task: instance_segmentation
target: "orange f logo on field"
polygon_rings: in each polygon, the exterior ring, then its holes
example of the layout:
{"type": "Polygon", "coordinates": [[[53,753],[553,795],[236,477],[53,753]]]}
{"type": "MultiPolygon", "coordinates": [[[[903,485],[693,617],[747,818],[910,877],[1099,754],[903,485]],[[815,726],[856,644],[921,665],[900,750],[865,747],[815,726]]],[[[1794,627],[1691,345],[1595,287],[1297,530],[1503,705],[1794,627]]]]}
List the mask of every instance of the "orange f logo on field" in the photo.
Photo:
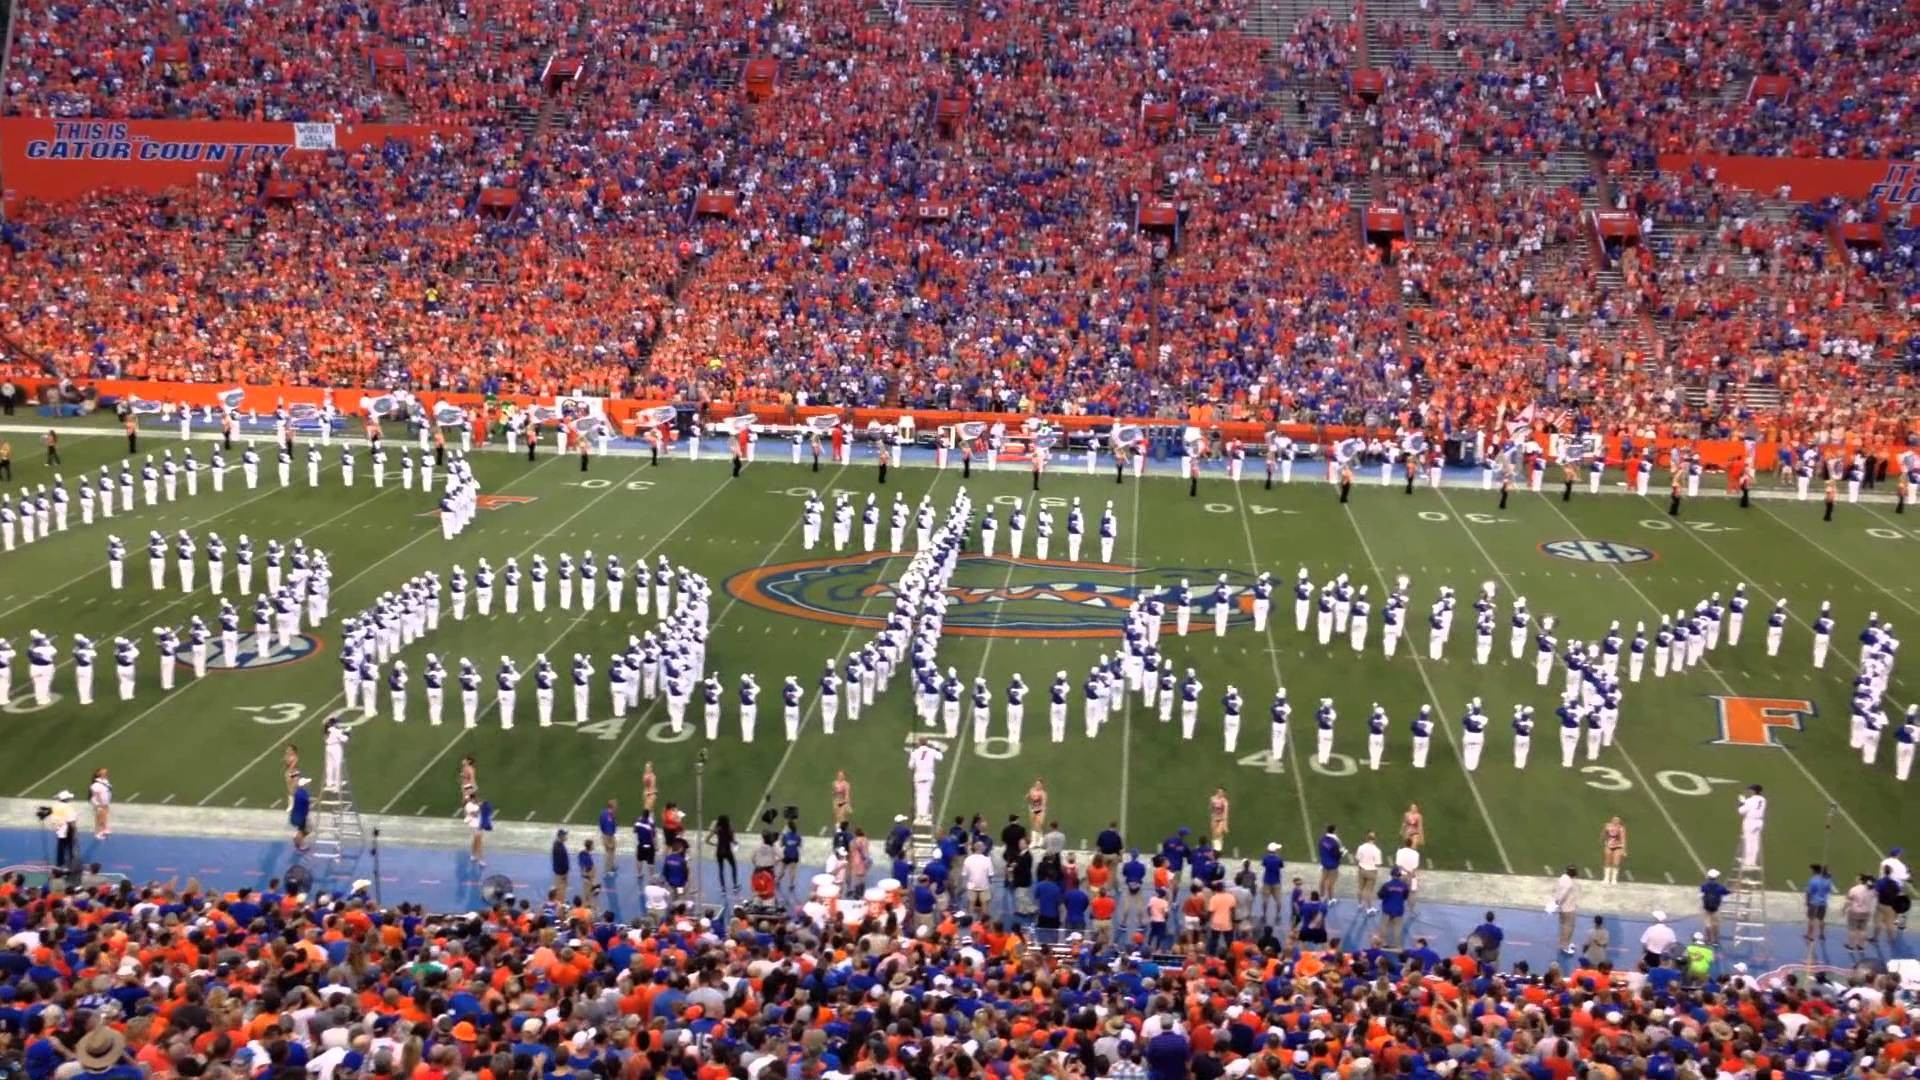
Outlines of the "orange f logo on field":
{"type": "Polygon", "coordinates": [[[1810,700],[1761,697],[1715,696],[1721,733],[1713,745],[1786,748],[1772,736],[1775,729],[1799,731],[1804,729],[1803,718],[1815,714],[1815,706],[1810,700]]]}

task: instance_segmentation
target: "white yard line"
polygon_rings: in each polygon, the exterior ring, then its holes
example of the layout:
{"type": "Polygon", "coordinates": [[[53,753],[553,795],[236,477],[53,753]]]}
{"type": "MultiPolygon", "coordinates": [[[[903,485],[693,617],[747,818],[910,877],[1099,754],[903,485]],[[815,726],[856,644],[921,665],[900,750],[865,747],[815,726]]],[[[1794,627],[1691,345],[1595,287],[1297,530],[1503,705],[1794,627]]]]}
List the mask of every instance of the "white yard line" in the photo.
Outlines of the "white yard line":
{"type": "MultiPolygon", "coordinates": [[[[632,740],[645,724],[641,723],[634,726],[623,736],[612,753],[608,755],[601,766],[587,783],[581,787],[580,794],[569,809],[563,820],[571,820],[590,795],[604,779],[615,763],[623,754],[632,740]]],[[[789,543],[795,531],[799,529],[804,517],[804,513],[796,515],[788,527],[761,558],[757,566],[764,567],[789,543]]],[[[727,602],[716,615],[711,624],[711,629],[716,631],[726,620],[738,604],[738,597],[730,594],[727,602]]],[[[830,489],[836,483],[849,466],[843,465],[838,467],[826,486],[830,489]]],[[[677,532],[707,503],[703,502],[676,526],[673,532],[677,532]]],[[[783,765],[797,743],[797,739],[790,741],[782,759],[783,765]]],[[[657,699],[647,707],[649,715],[660,699],[657,699]]],[[[855,628],[850,627],[847,632],[849,640],[855,628]]],[[[804,712],[801,728],[804,731],[805,717],[804,712]]],[[[696,823],[698,827],[704,828],[704,823],[696,823]]],[[[654,550],[650,549],[646,555],[651,556],[654,550]]],[[[742,820],[752,820],[751,814],[742,820]]],[[[796,676],[804,678],[804,673],[796,676]]],[[[708,673],[700,672],[703,677],[708,673]]],[[[784,727],[780,734],[784,736],[784,727]]],[[[707,499],[712,499],[711,493],[707,499]]],[[[657,542],[654,547],[659,547],[657,542]]],[[[811,702],[808,709],[812,708],[811,702]]],[[[757,804],[754,810],[758,810],[757,804]]]]}
{"type": "MultiPolygon", "coordinates": [[[[608,487],[513,556],[516,560],[529,554],[542,544],[563,532],[567,526],[591,510],[610,494],[624,490],[625,486],[649,466],[643,465],[630,472],[622,481],[608,487]]],[[[388,799],[379,812],[386,813],[435,768],[442,759],[464,740],[467,728],[456,730],[415,774],[388,799]]],[[[645,566],[645,558],[651,556],[662,544],[709,504],[725,486],[717,485],[670,530],[662,534],[649,548],[637,565],[645,566]]],[[[535,655],[543,655],[554,650],[596,610],[583,608],[581,613],[565,624],[559,633],[535,655]]],[[[498,693],[476,713],[476,726],[499,707],[498,693]]]]}
{"type": "Polygon", "coordinates": [[[1920,614],[1920,608],[1897,595],[1860,570],[1850,562],[1840,557],[1823,544],[1798,528],[1785,518],[1762,506],[1761,510],[1770,517],[1784,525],[1791,531],[1833,561],[1843,566],[1851,573],[1863,580],[1875,590],[1911,612],[1920,614]]]}
{"type": "MultiPolygon", "coordinates": [[[[946,817],[946,812],[957,777],[971,725],[963,718],[959,737],[955,740],[954,753],[955,760],[950,766],[939,804],[933,816],[935,829],[946,817]]],[[[987,636],[976,677],[985,675],[994,645],[999,639],[998,635],[987,636]]],[[[1008,572],[1002,586],[1003,593],[1009,588],[1020,563],[1010,559],[1008,572]]],[[[1023,516],[1034,502],[1034,495],[1030,492],[1023,499],[1021,509],[1023,516]]]]}
{"type": "MultiPolygon", "coordinates": [[[[1123,838],[1127,835],[1129,823],[1131,746],[1133,736],[1131,718],[1134,705],[1133,695],[1128,694],[1122,716],[1122,757],[1119,790],[1118,831],[1123,838]]],[[[1139,511],[1142,498],[1142,483],[1137,478],[1133,488],[1129,532],[1129,591],[1133,603],[1140,603],[1137,587],[1139,564],[1139,511]]]]}
{"type": "MultiPolygon", "coordinates": [[[[203,806],[290,741],[296,733],[314,719],[327,716],[344,697],[336,692],[324,705],[308,714],[201,800],[199,804],[203,806]]],[[[439,537],[439,530],[436,526],[391,552],[380,560],[358,572],[341,584],[343,589],[402,552],[426,540],[439,537]]],[[[504,491],[544,468],[553,461],[560,460],[557,455],[545,459],[533,469],[522,472],[501,486],[500,490],[504,491]]],[[[621,486],[617,485],[606,489],[593,502],[621,486]]]]}
{"type": "MultiPolygon", "coordinates": [[[[106,570],[106,563],[103,557],[92,569],[70,578],[56,588],[33,597],[0,611],[0,619],[64,592],[106,570]]],[[[185,529],[194,530],[242,509],[274,493],[274,490],[265,490],[217,512],[187,523],[185,529]]],[[[102,537],[112,535],[112,531],[101,527],[104,521],[119,521],[131,515],[124,512],[109,520],[97,515],[93,526],[75,525],[66,532],[56,532],[55,537],[64,537],[80,529],[97,529],[102,537]]],[[[32,549],[16,548],[15,555],[32,549]]]]}
{"type": "MultiPolygon", "coordinates": [[[[1462,763],[1462,773],[1491,837],[1505,872],[1511,874],[1515,872],[1510,858],[1472,772],[1464,768],[1464,756],[1447,707],[1440,697],[1426,668],[1419,644],[1412,634],[1406,634],[1406,642],[1417,671],[1436,710],[1435,726],[1444,731],[1455,755],[1462,763]]],[[[1381,602],[1385,603],[1391,587],[1349,505],[1342,508],[1378,583],[1382,586],[1381,602]]]]}
{"type": "MultiPolygon", "coordinates": [[[[1283,747],[1283,767],[1290,778],[1297,793],[1306,844],[1304,851],[1312,852],[1316,844],[1315,819],[1310,810],[1304,788],[1304,779],[1300,771],[1303,759],[1294,753],[1290,737],[1283,747]]],[[[1250,518],[1239,484],[1235,482],[1234,487],[1249,558],[1249,571],[1257,575],[1260,571],[1256,547],[1251,529],[1250,518]]],[[[1270,604],[1268,625],[1264,632],[1265,643],[1276,688],[1284,686],[1283,674],[1274,642],[1272,617],[1274,608],[1284,606],[1270,604]]]]}
{"type": "MultiPolygon", "coordinates": [[[[1886,850],[1877,843],[1852,816],[1843,804],[1828,791],[1793,751],[1783,746],[1784,755],[1796,766],[1807,781],[1873,851],[1876,855],[1886,850]]],[[[1683,528],[1678,530],[1693,539],[1762,597],[1769,600],[1777,599],[1777,595],[1764,588],[1757,579],[1750,578],[1723,554],[1690,529],[1683,528]]],[[[1858,665],[1843,648],[1832,652],[1845,664],[1857,671],[1858,665]]],[[[1730,695],[1735,693],[1720,671],[1709,662],[1707,666],[1730,695]]],[[[1787,610],[1789,618],[1811,632],[1811,627],[1789,606],[1787,610]]]]}
{"type": "MultiPolygon", "coordinates": [[[[764,806],[770,803],[799,743],[798,737],[787,745],[773,771],[760,798],[745,819],[749,820],[764,806]]],[[[818,711],[818,693],[811,695],[802,717],[799,732],[802,736],[818,711]]],[[[857,632],[862,628],[856,625],[849,625],[836,652],[836,661],[845,656],[857,632]]],[[[939,470],[927,491],[929,498],[946,476],[946,470],[939,470]]],[[[869,606],[877,596],[869,596],[863,600],[857,615],[864,618],[869,606]]],[[[846,711],[843,704],[842,719],[846,711]]],[[[843,687],[843,695],[848,691],[843,687]]]]}
{"type": "MultiPolygon", "coordinates": [[[[1708,867],[1657,793],[1658,789],[1649,782],[1625,747],[1624,739],[1616,732],[1613,748],[1618,752],[1642,790],[1679,840],[1686,853],[1695,863],[1698,871],[1704,874],[1708,867]]],[[[1448,507],[1448,514],[1462,529],[1487,563],[1501,579],[1510,596],[1519,595],[1506,575],[1465,521],[1456,511],[1442,489],[1442,500],[1448,507]]],[[[1658,617],[1661,610],[1617,564],[1609,564],[1615,573],[1658,617]]],[[[1559,507],[1550,496],[1542,494],[1538,500],[1548,507],[1579,537],[1585,534],[1559,507]]]]}
{"type": "MultiPolygon", "coordinates": [[[[26,797],[35,789],[52,781],[62,772],[83,761],[101,748],[169,703],[186,690],[207,680],[189,678],[144,709],[117,726],[22,791],[21,796],[26,797]]],[[[434,533],[423,533],[421,537],[389,552],[386,556],[343,581],[339,587],[343,592],[346,587],[395,556],[434,533]]],[[[330,519],[311,530],[316,532],[359,508],[355,507],[330,519]]],[[[122,629],[119,633],[123,634],[145,624],[147,620],[143,617],[139,622],[122,629]]],[[[281,744],[277,742],[263,753],[261,759],[274,751],[281,744]]],[[[181,601],[174,601],[161,611],[175,606],[181,601]]]]}

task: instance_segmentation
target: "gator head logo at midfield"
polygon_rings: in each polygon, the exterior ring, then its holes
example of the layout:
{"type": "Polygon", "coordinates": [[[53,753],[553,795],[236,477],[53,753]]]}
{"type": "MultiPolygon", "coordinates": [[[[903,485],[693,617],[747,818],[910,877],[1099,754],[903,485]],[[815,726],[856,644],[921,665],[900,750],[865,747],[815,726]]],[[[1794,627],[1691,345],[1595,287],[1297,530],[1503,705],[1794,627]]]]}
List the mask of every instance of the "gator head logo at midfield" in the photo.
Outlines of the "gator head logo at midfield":
{"type": "MultiPolygon", "coordinates": [[[[1213,587],[1220,570],[1189,568],[1150,568],[995,557],[969,554],[961,558],[946,592],[951,600],[944,631],[961,636],[1055,638],[1118,637],[1134,597],[1161,594],[1189,579],[1196,627],[1213,619],[1213,587]]],[[[882,628],[895,600],[892,583],[907,567],[909,556],[877,552],[781,564],[746,571],[729,578],[725,586],[732,597],[768,611],[821,622],[874,629],[882,628]]],[[[1228,571],[1230,624],[1251,622],[1251,575],[1228,571]]]]}

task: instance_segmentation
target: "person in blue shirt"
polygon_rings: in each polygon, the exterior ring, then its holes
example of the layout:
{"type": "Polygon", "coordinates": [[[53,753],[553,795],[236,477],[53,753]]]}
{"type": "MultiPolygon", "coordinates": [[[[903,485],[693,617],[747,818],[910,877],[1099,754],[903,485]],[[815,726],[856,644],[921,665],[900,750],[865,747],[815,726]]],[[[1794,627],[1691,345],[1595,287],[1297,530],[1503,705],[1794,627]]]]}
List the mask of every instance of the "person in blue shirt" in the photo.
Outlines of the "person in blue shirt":
{"type": "Polygon", "coordinates": [[[1707,944],[1718,946],[1720,940],[1720,911],[1724,898],[1731,892],[1720,880],[1720,871],[1711,868],[1699,889],[1705,924],[1703,930],[1707,944]]]}
{"type": "Polygon", "coordinates": [[[1317,855],[1321,870],[1318,892],[1321,897],[1325,897],[1329,907],[1333,903],[1338,881],[1339,871],[1346,850],[1337,835],[1337,826],[1329,823],[1319,841],[1317,855]]]}
{"type": "Polygon", "coordinates": [[[1175,835],[1170,836],[1162,843],[1161,855],[1176,885],[1191,855],[1191,850],[1188,840],[1189,830],[1182,826],[1175,835]]]}
{"type": "Polygon", "coordinates": [[[1124,841],[1119,831],[1117,822],[1110,822],[1108,826],[1099,833],[1095,843],[1096,850],[1110,860],[1115,859],[1121,854],[1124,848],[1124,841]]]}
{"type": "Polygon", "coordinates": [[[296,786],[291,803],[288,822],[294,831],[293,846],[296,851],[303,852],[307,849],[309,830],[311,799],[309,788],[311,778],[302,774],[296,781],[296,786]]]}
{"type": "Polygon", "coordinates": [[[564,901],[572,871],[572,863],[567,846],[567,830],[559,829],[556,833],[550,849],[550,867],[552,875],[550,895],[564,901]]]}
{"type": "Polygon", "coordinates": [[[1473,955],[1484,964],[1493,967],[1498,967],[1500,947],[1504,939],[1504,931],[1495,923],[1495,913],[1489,910],[1484,913],[1484,921],[1472,931],[1469,937],[1478,942],[1473,955]]]}
{"type": "Polygon", "coordinates": [[[1117,929],[1143,926],[1145,921],[1147,898],[1146,883],[1148,868],[1136,848],[1127,851],[1127,859],[1120,867],[1121,888],[1119,896],[1115,922],[1117,929]]]}
{"type": "Polygon", "coordinates": [[[604,853],[607,873],[611,876],[615,871],[616,837],[619,825],[616,800],[609,798],[600,813],[598,823],[601,840],[601,849],[604,853]]]}
{"type": "Polygon", "coordinates": [[[1077,879],[1063,891],[1063,900],[1065,928],[1071,931],[1084,933],[1087,928],[1087,917],[1091,902],[1091,898],[1077,879]]]}
{"type": "Polygon", "coordinates": [[[674,895],[678,896],[686,889],[689,879],[689,867],[685,841],[675,841],[662,861],[661,874],[663,882],[674,895]]]}
{"type": "Polygon", "coordinates": [[[636,872],[644,884],[651,874],[657,851],[657,830],[650,810],[643,809],[641,813],[632,826],[635,843],[636,872]]]}
{"type": "Polygon", "coordinates": [[[1410,891],[1401,867],[1394,866],[1387,881],[1381,885],[1377,892],[1379,907],[1383,917],[1381,939],[1389,948],[1400,944],[1410,891]]]}
{"type": "Polygon", "coordinates": [[[1282,846],[1279,842],[1270,842],[1261,860],[1259,900],[1255,914],[1262,928],[1281,926],[1280,916],[1284,908],[1284,860],[1280,854],[1282,846]]]}
{"type": "Polygon", "coordinates": [[[1806,918],[1805,941],[1825,943],[1825,926],[1828,906],[1834,886],[1833,880],[1827,868],[1820,864],[1811,864],[1809,870],[1810,876],[1805,887],[1806,918]]]}
{"type": "Polygon", "coordinates": [[[1062,911],[1063,891],[1058,881],[1051,876],[1043,876],[1034,882],[1031,892],[1036,913],[1036,927],[1041,930],[1060,930],[1062,923],[1062,911]]]}

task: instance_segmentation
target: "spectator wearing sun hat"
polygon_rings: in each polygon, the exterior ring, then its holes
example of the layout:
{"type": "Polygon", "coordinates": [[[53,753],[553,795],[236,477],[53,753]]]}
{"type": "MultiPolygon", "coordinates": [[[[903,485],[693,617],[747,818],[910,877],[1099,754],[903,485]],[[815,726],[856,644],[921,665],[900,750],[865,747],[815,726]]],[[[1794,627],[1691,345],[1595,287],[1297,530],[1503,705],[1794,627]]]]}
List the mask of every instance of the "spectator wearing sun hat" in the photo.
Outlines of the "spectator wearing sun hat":
{"type": "Polygon", "coordinates": [[[53,1074],[56,1080],[73,1080],[78,1077],[87,1080],[145,1080],[145,1073],[127,1056],[125,1039],[121,1034],[103,1023],[79,1039],[75,1046],[72,1060],[60,1066],[53,1074]]]}

